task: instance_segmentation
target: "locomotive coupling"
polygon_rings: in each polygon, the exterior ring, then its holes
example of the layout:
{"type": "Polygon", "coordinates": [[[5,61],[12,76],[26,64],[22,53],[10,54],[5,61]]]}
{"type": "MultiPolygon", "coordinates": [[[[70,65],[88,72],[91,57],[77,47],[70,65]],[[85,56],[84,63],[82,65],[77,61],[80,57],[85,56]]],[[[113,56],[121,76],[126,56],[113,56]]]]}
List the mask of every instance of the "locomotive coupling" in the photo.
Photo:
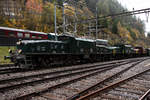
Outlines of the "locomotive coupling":
{"type": "Polygon", "coordinates": [[[4,56],[4,60],[11,59],[11,57],[9,56],[4,56]]]}

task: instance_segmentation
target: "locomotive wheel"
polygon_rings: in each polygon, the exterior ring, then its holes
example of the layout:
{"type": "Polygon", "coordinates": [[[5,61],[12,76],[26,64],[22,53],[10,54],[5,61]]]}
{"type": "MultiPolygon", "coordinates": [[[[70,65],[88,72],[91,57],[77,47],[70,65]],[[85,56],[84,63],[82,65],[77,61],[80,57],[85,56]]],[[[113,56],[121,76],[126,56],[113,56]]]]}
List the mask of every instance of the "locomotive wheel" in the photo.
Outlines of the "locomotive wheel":
{"type": "Polygon", "coordinates": [[[45,58],[42,58],[40,62],[42,67],[44,66],[45,67],[50,67],[51,66],[51,62],[50,59],[47,58],[47,57],[43,57],[45,58]]]}
{"type": "Polygon", "coordinates": [[[18,66],[20,68],[26,68],[25,63],[24,61],[19,61],[18,66]]]}
{"type": "Polygon", "coordinates": [[[50,59],[45,59],[46,66],[48,67],[52,66],[51,65],[50,59]]]}
{"type": "Polygon", "coordinates": [[[20,67],[18,68],[25,68],[25,66],[26,65],[22,64],[17,65],[20,67]]]}
{"type": "Polygon", "coordinates": [[[45,61],[45,59],[42,59],[41,64],[43,68],[43,66],[46,67],[47,65],[45,61]]]}

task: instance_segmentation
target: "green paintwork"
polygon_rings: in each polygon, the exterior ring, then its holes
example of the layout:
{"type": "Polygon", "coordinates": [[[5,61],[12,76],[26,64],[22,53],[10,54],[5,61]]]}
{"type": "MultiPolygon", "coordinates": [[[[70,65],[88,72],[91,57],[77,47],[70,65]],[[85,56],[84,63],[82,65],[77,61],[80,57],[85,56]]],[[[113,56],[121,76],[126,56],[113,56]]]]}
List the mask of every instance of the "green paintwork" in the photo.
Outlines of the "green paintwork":
{"type": "Polygon", "coordinates": [[[68,45],[68,49],[69,53],[76,54],[92,54],[96,53],[96,42],[93,40],[78,38],[76,38],[72,36],[66,35],[62,35],[58,37],[59,40],[67,43],[68,45]]]}
{"type": "Polygon", "coordinates": [[[118,53],[127,54],[131,54],[133,51],[132,46],[130,45],[118,44],[114,46],[119,47],[118,53]]]}
{"type": "Polygon", "coordinates": [[[55,40],[57,39],[54,39],[58,37],[57,33],[55,37],[55,33],[48,33],[47,35],[49,40],[55,40]]]}
{"type": "Polygon", "coordinates": [[[147,55],[150,56],[150,48],[147,48],[146,51],[147,55]]]}
{"type": "Polygon", "coordinates": [[[65,53],[68,51],[64,48],[66,48],[66,43],[60,42],[62,41],[57,41],[43,40],[32,40],[34,41],[30,40],[25,40],[21,41],[21,44],[17,45],[17,49],[19,50],[23,50],[22,51],[23,54],[30,53],[37,53],[35,54],[43,53],[47,53],[51,54],[52,52],[52,54],[59,53],[65,53]]]}
{"type": "Polygon", "coordinates": [[[118,49],[118,47],[113,47],[101,45],[97,45],[97,53],[102,54],[115,54],[118,49]]]}

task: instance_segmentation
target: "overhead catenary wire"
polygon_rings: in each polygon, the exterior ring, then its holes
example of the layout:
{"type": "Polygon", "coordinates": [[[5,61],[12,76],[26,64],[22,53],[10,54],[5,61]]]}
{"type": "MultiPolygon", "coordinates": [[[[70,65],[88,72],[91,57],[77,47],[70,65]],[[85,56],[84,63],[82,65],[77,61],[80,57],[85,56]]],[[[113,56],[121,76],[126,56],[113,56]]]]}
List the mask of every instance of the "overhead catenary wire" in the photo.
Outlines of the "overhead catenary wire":
{"type": "MultiPolygon", "coordinates": [[[[98,17],[98,19],[110,18],[111,17],[125,16],[129,16],[139,14],[145,13],[149,13],[150,12],[150,8],[145,8],[147,9],[143,9],[131,11],[122,12],[120,13],[112,14],[104,16],[98,17]]],[[[89,18],[89,19],[77,21],[79,23],[85,23],[92,20],[95,20],[97,18],[89,18]]]]}

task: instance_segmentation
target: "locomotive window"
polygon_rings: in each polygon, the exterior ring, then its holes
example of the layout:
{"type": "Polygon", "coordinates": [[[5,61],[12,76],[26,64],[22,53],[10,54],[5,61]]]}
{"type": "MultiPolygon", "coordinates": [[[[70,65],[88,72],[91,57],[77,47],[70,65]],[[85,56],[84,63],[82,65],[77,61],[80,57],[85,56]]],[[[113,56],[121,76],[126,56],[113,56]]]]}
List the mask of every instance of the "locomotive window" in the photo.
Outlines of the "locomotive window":
{"type": "Polygon", "coordinates": [[[17,36],[22,38],[23,37],[23,33],[17,33],[17,36]]]}
{"type": "Polygon", "coordinates": [[[1,30],[0,31],[0,36],[5,36],[5,31],[1,30]]]}
{"type": "Polygon", "coordinates": [[[8,35],[11,37],[16,37],[15,34],[15,32],[8,32],[8,35]]]}
{"type": "Polygon", "coordinates": [[[25,34],[25,38],[30,38],[30,34],[25,34]]]}

